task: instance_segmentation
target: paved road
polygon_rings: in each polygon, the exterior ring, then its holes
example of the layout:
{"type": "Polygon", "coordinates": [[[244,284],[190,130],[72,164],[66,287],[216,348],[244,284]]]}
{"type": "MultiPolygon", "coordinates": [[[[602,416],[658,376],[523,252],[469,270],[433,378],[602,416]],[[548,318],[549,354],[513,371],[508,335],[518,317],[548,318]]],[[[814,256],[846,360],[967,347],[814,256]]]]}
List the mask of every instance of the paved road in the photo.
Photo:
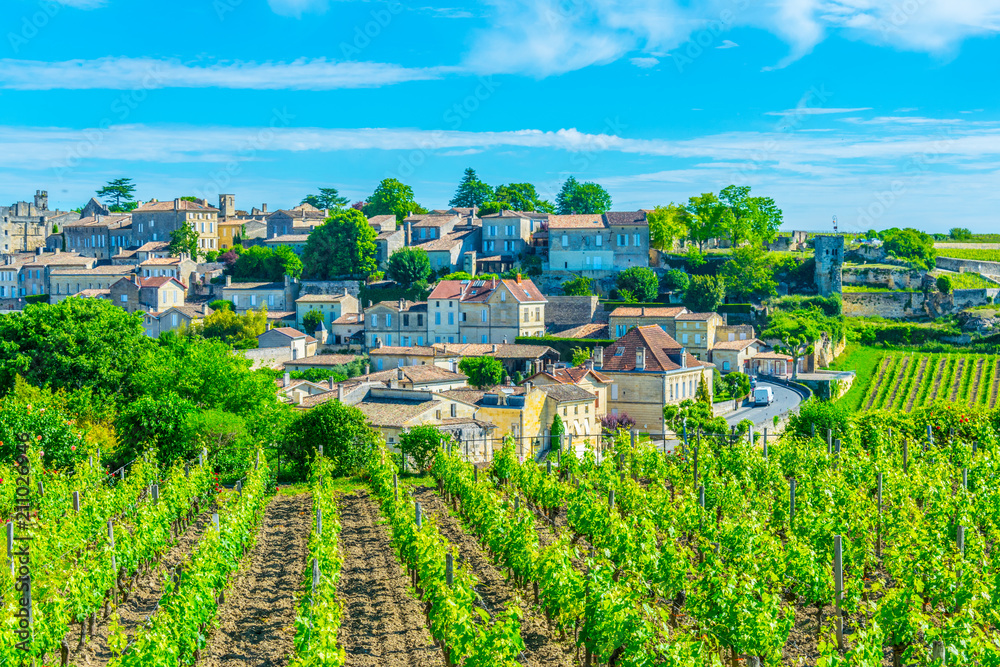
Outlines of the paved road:
{"type": "MultiPolygon", "coordinates": [[[[725,419],[731,426],[735,426],[745,419],[751,419],[755,426],[755,432],[760,434],[764,428],[773,429],[775,415],[781,417],[790,411],[798,407],[802,399],[801,395],[785,386],[767,382],[759,381],[757,387],[771,387],[775,399],[770,405],[758,407],[747,401],[736,411],[725,415],[725,419]]],[[[681,443],[677,440],[668,440],[666,444],[666,451],[670,452],[681,443]]],[[[659,449],[663,449],[663,441],[653,439],[659,449]]]]}
{"type": "Polygon", "coordinates": [[[734,426],[745,419],[751,419],[755,426],[755,430],[759,432],[764,427],[773,428],[773,420],[775,416],[782,416],[799,406],[802,399],[800,394],[787,387],[781,385],[759,381],[757,387],[770,387],[774,395],[774,400],[770,405],[757,407],[752,405],[751,401],[747,401],[736,411],[728,414],[724,417],[730,425],[734,426]]]}

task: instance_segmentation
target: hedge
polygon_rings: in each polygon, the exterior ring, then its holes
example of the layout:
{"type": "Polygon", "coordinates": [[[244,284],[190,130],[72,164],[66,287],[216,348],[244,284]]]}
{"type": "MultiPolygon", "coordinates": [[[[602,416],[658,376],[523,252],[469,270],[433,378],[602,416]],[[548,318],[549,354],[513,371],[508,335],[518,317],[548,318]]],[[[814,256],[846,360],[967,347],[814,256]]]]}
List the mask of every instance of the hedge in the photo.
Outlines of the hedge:
{"type": "Polygon", "coordinates": [[[753,309],[752,304],[747,303],[743,304],[721,304],[716,308],[716,312],[720,314],[726,313],[727,314],[751,314],[753,309]]]}
{"type": "Polygon", "coordinates": [[[598,345],[604,347],[612,344],[615,340],[562,338],[551,336],[546,336],[542,337],[516,337],[515,343],[520,344],[544,346],[550,347],[556,350],[560,353],[560,360],[568,362],[572,360],[572,351],[574,347],[581,347],[587,349],[591,349],[598,345]]]}
{"type": "Polygon", "coordinates": [[[610,312],[619,307],[651,307],[655,308],[672,307],[680,307],[680,304],[671,304],[665,301],[661,302],[635,302],[613,301],[604,301],[603,305],[606,312],[610,312]]]}

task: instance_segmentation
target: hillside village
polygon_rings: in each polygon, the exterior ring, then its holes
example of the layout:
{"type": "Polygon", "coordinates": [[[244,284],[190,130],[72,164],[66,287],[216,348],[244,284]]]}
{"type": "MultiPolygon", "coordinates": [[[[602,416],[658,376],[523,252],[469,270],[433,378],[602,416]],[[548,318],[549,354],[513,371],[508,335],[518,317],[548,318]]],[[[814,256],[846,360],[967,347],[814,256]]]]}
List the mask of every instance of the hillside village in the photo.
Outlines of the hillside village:
{"type": "Polygon", "coordinates": [[[774,427],[782,420],[747,411],[754,401],[737,377],[762,378],[794,389],[780,417],[813,394],[836,398],[851,389],[853,369],[828,370],[848,342],[844,316],[927,317],[988,305],[1000,291],[1000,264],[940,259],[961,282],[956,289],[938,289],[942,272],[887,253],[880,240],[779,231],[780,211],[764,233],[741,240],[721,226],[699,229],[695,207],[675,231],[677,210],[608,211],[589,214],[509,210],[496,204],[364,215],[344,202],[322,209],[307,200],[288,209],[237,209],[235,195],[223,194],[216,203],[190,197],[117,206],[92,199],[77,212],[48,211],[47,193],[38,190],[33,200],[2,209],[3,253],[0,257],[0,308],[12,314],[36,302],[56,304],[72,298],[98,299],[140,316],[146,336],[221,336],[256,367],[273,371],[278,399],[304,411],[333,400],[359,408],[391,445],[415,425],[433,425],[479,447],[483,461],[503,436],[514,437],[523,453],[553,446],[553,427],[580,446],[610,423],[623,423],[664,442],[674,437],[663,408],[701,398],[713,406],[713,415],[774,427]],[[465,373],[465,362],[486,358],[500,362],[489,373],[465,373]],[[365,248],[361,263],[346,261],[351,245],[365,248]],[[337,226],[338,241],[320,237],[337,226]]]}

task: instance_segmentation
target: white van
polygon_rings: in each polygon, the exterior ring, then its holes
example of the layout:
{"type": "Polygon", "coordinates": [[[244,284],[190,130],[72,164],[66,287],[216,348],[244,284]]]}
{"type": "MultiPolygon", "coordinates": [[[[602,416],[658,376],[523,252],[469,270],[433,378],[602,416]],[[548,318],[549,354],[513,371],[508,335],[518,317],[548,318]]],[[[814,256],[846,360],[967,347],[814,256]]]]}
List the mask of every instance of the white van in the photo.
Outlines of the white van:
{"type": "Polygon", "coordinates": [[[770,405],[774,400],[772,388],[768,387],[759,387],[754,389],[753,394],[755,406],[770,405]]]}

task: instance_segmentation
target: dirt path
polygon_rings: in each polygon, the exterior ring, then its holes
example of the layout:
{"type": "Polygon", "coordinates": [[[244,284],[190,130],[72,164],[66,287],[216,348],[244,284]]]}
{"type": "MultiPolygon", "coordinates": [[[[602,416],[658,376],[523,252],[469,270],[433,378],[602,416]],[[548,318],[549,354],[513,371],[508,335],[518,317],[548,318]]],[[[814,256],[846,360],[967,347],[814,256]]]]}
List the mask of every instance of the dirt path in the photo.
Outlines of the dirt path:
{"type": "Polygon", "coordinates": [[[905,406],[905,411],[908,412],[912,411],[913,405],[918,394],[922,386],[927,366],[929,361],[928,357],[922,357],[916,378],[910,391],[908,399],[905,406]]]}
{"type": "Polygon", "coordinates": [[[421,504],[423,509],[434,516],[441,534],[458,547],[461,563],[475,574],[481,583],[475,588],[481,599],[481,606],[492,614],[501,610],[516,594],[520,597],[523,616],[521,623],[521,635],[526,648],[519,661],[524,665],[535,666],[559,666],[572,667],[575,663],[575,649],[554,640],[542,613],[531,603],[530,592],[518,591],[506,577],[504,572],[494,564],[472,533],[463,529],[457,518],[449,513],[447,505],[432,487],[421,486],[414,490],[413,498],[421,504]]]}
{"type": "Polygon", "coordinates": [[[958,398],[965,373],[967,369],[966,359],[962,358],[958,362],[952,381],[952,386],[949,399],[953,404],[958,398]]]}
{"type": "Polygon", "coordinates": [[[276,495],[267,508],[256,546],[226,592],[226,598],[218,613],[219,627],[209,639],[200,665],[211,667],[267,667],[285,665],[293,647],[294,621],[297,609],[297,593],[301,590],[311,524],[312,499],[310,494],[276,495]]]}
{"type": "Polygon", "coordinates": [[[869,411],[872,407],[879,394],[886,371],[891,362],[890,356],[886,355],[881,362],[878,373],[874,381],[873,385],[869,388],[870,394],[865,404],[864,409],[869,411]]]}
{"type": "Polygon", "coordinates": [[[906,372],[912,360],[912,356],[904,358],[893,379],[894,385],[892,389],[891,394],[885,403],[881,407],[889,409],[893,407],[897,396],[900,390],[905,383],[907,377],[906,372]]]}
{"type": "MultiPolygon", "coordinates": [[[[171,570],[179,563],[188,559],[202,535],[206,526],[211,520],[211,512],[205,512],[196,519],[179,540],[163,557],[157,565],[139,579],[129,599],[117,608],[119,623],[131,639],[155,611],[163,593],[163,574],[171,570]]],[[[99,612],[97,625],[93,636],[79,651],[79,628],[78,624],[66,639],[70,649],[69,663],[79,667],[88,667],[104,665],[111,659],[112,655],[107,645],[107,622],[99,612]]]]}
{"type": "Polygon", "coordinates": [[[343,616],[339,639],[346,652],[345,667],[444,667],[444,658],[440,650],[434,643],[424,623],[423,604],[409,592],[409,580],[395,557],[388,528],[378,523],[381,517],[376,504],[367,491],[359,490],[341,498],[340,506],[342,530],[340,538],[344,562],[338,587],[338,596],[343,605],[343,616]]]}
{"type": "Polygon", "coordinates": [[[989,406],[991,408],[997,407],[998,392],[1000,392],[1000,360],[998,360],[995,367],[993,383],[989,406]]]}

